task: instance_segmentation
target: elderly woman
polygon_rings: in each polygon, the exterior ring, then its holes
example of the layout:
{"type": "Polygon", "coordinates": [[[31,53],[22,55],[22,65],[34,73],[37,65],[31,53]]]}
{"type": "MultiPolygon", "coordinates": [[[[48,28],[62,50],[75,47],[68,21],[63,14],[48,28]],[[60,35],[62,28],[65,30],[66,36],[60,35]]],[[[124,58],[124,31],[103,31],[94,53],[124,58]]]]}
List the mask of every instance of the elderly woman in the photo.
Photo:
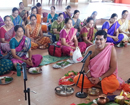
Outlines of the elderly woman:
{"type": "Polygon", "coordinates": [[[6,60],[6,56],[3,56],[1,53],[1,49],[0,51],[0,75],[3,75],[11,71],[12,69],[13,71],[13,64],[11,60],[7,59],[6,60]]]}
{"type": "Polygon", "coordinates": [[[15,36],[14,27],[11,20],[10,15],[9,17],[8,15],[4,17],[4,23],[6,24],[1,27],[0,28],[0,48],[2,52],[2,53],[6,53],[10,51],[9,41],[15,36]]]}
{"type": "Polygon", "coordinates": [[[81,28],[81,22],[79,18],[79,14],[80,14],[79,10],[75,10],[74,13],[72,20],[73,27],[77,29],[78,31],[76,35],[79,36],[79,35],[81,28]]]}
{"type": "Polygon", "coordinates": [[[107,33],[107,42],[108,42],[112,43],[116,45],[120,43],[123,39],[124,38],[123,34],[119,34],[119,29],[120,23],[119,25],[118,21],[116,21],[118,17],[117,14],[113,13],[111,16],[111,18],[103,24],[102,29],[103,31],[104,29],[107,33]]]}
{"type": "Polygon", "coordinates": [[[42,48],[47,48],[48,47],[48,43],[50,43],[50,41],[49,37],[44,37],[42,32],[41,25],[42,24],[37,23],[37,19],[35,15],[32,14],[30,17],[30,22],[27,26],[26,24],[26,36],[30,38],[31,40],[31,46],[32,44],[31,48],[33,49],[42,48]]]}
{"type": "Polygon", "coordinates": [[[22,19],[19,15],[19,11],[18,8],[14,7],[12,10],[12,15],[10,16],[12,21],[15,27],[15,25],[22,25],[23,24],[23,20],[22,19]]]}
{"type": "Polygon", "coordinates": [[[16,68],[17,63],[22,64],[24,61],[27,65],[27,67],[36,67],[40,65],[38,64],[40,64],[42,60],[42,56],[40,55],[32,55],[31,46],[31,42],[30,38],[29,38],[25,36],[24,35],[24,28],[20,25],[16,25],[14,28],[16,34],[15,37],[13,37],[10,41],[10,45],[11,51],[9,53],[10,56],[9,57],[13,63],[16,68]],[[29,58],[26,57],[27,52],[29,54],[29,58]]]}
{"type": "Polygon", "coordinates": [[[64,19],[67,18],[71,18],[71,12],[70,14],[71,8],[71,6],[67,6],[66,9],[66,10],[64,13],[63,11],[64,19]]]}
{"type": "Polygon", "coordinates": [[[128,42],[130,39],[129,40],[130,34],[130,20],[127,19],[128,15],[129,14],[127,10],[123,10],[121,19],[118,20],[118,22],[121,26],[119,28],[119,33],[122,33],[124,36],[123,42],[128,42]]]}
{"type": "Polygon", "coordinates": [[[53,22],[51,27],[50,34],[51,32],[53,42],[58,41],[59,40],[59,36],[60,32],[64,26],[64,21],[63,20],[64,18],[62,13],[59,13],[58,18],[58,19],[53,22]]]}
{"type": "Polygon", "coordinates": [[[62,51],[64,56],[69,56],[70,55],[70,51],[73,50],[75,50],[77,46],[78,47],[79,47],[82,53],[84,52],[86,48],[86,44],[83,42],[78,42],[77,39],[76,35],[77,29],[73,28],[72,25],[72,20],[70,18],[66,18],[65,21],[65,28],[61,30],[60,34],[60,38],[58,42],[57,41],[57,45],[60,45],[62,47],[62,51]]]}
{"type": "Polygon", "coordinates": [[[94,36],[96,32],[96,29],[92,26],[94,25],[94,21],[93,18],[89,17],[86,21],[86,25],[81,29],[80,34],[83,40],[87,45],[88,46],[92,45],[94,40],[94,36]]]}

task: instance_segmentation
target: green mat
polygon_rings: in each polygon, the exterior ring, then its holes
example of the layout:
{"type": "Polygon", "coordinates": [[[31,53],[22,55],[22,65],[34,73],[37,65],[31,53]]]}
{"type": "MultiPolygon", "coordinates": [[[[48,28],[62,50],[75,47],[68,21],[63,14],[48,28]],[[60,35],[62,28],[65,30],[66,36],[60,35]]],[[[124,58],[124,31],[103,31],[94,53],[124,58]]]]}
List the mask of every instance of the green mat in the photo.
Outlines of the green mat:
{"type": "Polygon", "coordinates": [[[43,59],[41,63],[40,62],[40,66],[46,65],[52,63],[63,60],[70,58],[68,57],[57,57],[48,55],[44,55],[46,56],[43,56],[43,59]]]}

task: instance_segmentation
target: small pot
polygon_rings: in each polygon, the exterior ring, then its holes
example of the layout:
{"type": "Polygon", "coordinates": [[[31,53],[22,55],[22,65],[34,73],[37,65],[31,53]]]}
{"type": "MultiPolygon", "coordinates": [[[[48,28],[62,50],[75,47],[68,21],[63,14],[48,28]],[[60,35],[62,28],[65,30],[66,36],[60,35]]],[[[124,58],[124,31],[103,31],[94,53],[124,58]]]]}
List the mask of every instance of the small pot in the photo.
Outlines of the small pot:
{"type": "Polygon", "coordinates": [[[99,96],[98,100],[97,101],[98,105],[105,105],[107,101],[107,98],[102,96],[99,96]]]}
{"type": "Polygon", "coordinates": [[[4,84],[5,84],[5,78],[3,78],[2,80],[1,78],[1,83],[4,84]]]}

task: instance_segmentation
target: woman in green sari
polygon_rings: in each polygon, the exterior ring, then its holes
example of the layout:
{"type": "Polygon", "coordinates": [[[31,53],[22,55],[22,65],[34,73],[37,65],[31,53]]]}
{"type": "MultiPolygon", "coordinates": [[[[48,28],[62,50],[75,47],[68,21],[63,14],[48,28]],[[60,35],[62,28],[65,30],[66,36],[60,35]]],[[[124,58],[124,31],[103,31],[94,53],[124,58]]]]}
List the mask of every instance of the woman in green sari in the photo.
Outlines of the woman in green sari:
{"type": "Polygon", "coordinates": [[[50,33],[52,36],[53,43],[54,42],[59,40],[59,36],[60,32],[64,26],[64,21],[63,20],[64,18],[62,13],[59,13],[58,18],[58,20],[55,20],[52,24],[51,28],[50,33]]]}

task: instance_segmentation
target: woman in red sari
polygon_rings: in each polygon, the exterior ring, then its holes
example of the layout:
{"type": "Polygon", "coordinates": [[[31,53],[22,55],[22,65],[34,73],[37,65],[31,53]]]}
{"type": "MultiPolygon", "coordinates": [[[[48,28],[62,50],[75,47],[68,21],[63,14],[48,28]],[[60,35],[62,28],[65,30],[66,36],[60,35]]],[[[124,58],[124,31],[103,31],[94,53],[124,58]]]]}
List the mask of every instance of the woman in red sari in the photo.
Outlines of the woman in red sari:
{"type": "Polygon", "coordinates": [[[85,51],[86,47],[86,43],[82,42],[78,42],[77,39],[76,35],[77,31],[77,29],[73,28],[72,23],[72,22],[71,18],[66,18],[65,21],[65,28],[61,30],[60,34],[60,38],[57,44],[58,46],[59,44],[62,48],[62,51],[64,56],[70,56],[70,52],[71,50],[75,50],[77,46],[78,47],[79,47],[82,53],[85,51]]]}
{"type": "Polygon", "coordinates": [[[10,15],[9,17],[8,15],[4,17],[4,23],[6,24],[1,27],[0,28],[0,49],[1,49],[3,53],[9,52],[10,50],[9,42],[11,39],[12,38],[15,36],[14,27],[14,26],[11,20],[10,15]]]}
{"type": "Polygon", "coordinates": [[[94,23],[94,22],[93,18],[89,17],[86,22],[86,26],[85,26],[81,29],[80,34],[83,40],[87,45],[87,46],[92,45],[94,40],[94,36],[97,30],[93,27],[94,23]]]}

